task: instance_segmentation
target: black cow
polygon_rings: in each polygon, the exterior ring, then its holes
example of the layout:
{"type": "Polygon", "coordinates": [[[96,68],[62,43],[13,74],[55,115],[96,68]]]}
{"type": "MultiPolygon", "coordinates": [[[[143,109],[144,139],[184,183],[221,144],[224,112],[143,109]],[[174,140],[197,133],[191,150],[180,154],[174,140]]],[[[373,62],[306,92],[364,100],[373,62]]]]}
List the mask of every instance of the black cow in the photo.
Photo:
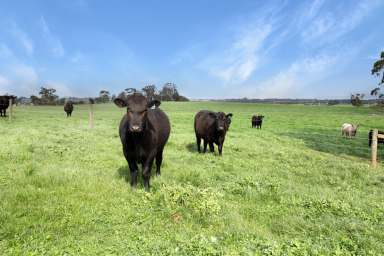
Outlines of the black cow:
{"type": "MultiPolygon", "coordinates": [[[[373,130],[370,130],[369,134],[368,138],[369,136],[369,147],[371,147],[372,141],[373,130]]],[[[378,143],[379,144],[384,144],[384,140],[383,138],[379,138],[377,139],[378,143]]],[[[378,131],[378,134],[380,134],[384,135],[384,131],[378,131]]]]}
{"type": "Polygon", "coordinates": [[[256,115],[252,116],[252,121],[251,119],[252,124],[252,128],[254,128],[261,129],[264,116],[262,115],[256,115]]]}
{"type": "Polygon", "coordinates": [[[137,184],[138,168],[137,164],[142,164],[142,172],[145,190],[149,191],[150,187],[149,181],[151,173],[151,169],[154,159],[156,159],[156,176],[160,175],[160,169],[162,161],[164,147],[169,137],[170,131],[170,123],[167,115],[159,108],[160,101],[154,100],[149,102],[143,95],[137,93],[126,97],[118,97],[113,101],[120,108],[126,107],[127,111],[120,123],[119,132],[123,148],[123,152],[129,166],[131,178],[131,186],[135,187],[137,184]]]}
{"type": "Polygon", "coordinates": [[[218,147],[219,155],[222,155],[222,149],[225,138],[226,133],[230,126],[231,121],[232,113],[226,114],[222,112],[214,112],[206,110],[203,110],[198,112],[195,116],[194,125],[196,137],[197,146],[199,154],[201,151],[200,144],[202,138],[204,141],[204,154],[207,148],[207,144],[209,144],[210,150],[212,152],[214,152],[214,142],[218,147]]]}
{"type": "Polygon", "coordinates": [[[6,110],[9,106],[10,99],[12,99],[12,102],[14,105],[17,98],[18,97],[7,95],[3,96],[0,96],[0,116],[5,117],[6,117],[6,110]]]}
{"type": "Polygon", "coordinates": [[[69,117],[70,117],[73,111],[74,107],[72,102],[71,101],[67,101],[64,106],[64,110],[66,113],[68,118],[69,117]]]}

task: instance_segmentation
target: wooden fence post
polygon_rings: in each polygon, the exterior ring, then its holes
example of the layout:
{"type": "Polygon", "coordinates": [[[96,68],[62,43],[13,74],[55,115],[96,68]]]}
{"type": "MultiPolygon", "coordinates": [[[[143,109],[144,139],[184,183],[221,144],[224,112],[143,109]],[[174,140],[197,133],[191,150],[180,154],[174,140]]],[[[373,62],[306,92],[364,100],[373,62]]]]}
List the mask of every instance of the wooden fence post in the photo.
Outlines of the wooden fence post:
{"type": "Polygon", "coordinates": [[[89,128],[92,129],[93,129],[94,125],[94,121],[93,110],[93,105],[91,102],[89,105],[89,128]]]}
{"type": "Polygon", "coordinates": [[[377,166],[377,146],[378,134],[378,130],[376,129],[374,129],[372,135],[371,152],[371,163],[374,168],[377,166]]]}
{"type": "Polygon", "coordinates": [[[9,113],[9,120],[11,121],[12,120],[13,104],[12,98],[10,98],[9,101],[9,108],[10,106],[9,113]]]}

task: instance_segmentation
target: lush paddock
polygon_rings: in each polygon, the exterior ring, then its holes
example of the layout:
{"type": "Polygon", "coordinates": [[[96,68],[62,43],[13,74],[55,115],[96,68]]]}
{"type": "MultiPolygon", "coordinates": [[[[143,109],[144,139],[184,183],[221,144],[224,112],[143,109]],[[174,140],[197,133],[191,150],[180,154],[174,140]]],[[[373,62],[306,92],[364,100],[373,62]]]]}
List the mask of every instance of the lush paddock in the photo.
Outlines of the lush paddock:
{"type": "MultiPolygon", "coordinates": [[[[169,116],[172,126],[171,136],[165,149],[162,176],[151,180],[151,193],[144,192],[141,180],[137,189],[133,191],[127,182],[129,173],[118,135],[118,125],[124,111],[111,105],[95,105],[95,129],[88,130],[88,106],[76,106],[71,118],[66,118],[62,107],[15,107],[13,120],[0,119],[0,249],[1,255],[59,255],[132,254],[217,255],[259,254],[278,255],[335,254],[380,255],[384,250],[384,174],[381,166],[374,170],[369,165],[368,132],[370,128],[384,129],[384,121],[381,114],[369,107],[355,108],[348,106],[317,106],[193,102],[189,103],[164,103],[160,106],[169,116]],[[234,113],[232,123],[224,144],[222,158],[215,154],[197,154],[193,126],[193,116],[200,109],[220,110],[234,113]],[[357,122],[360,126],[355,139],[341,139],[340,125],[345,122],[357,122]],[[251,129],[251,116],[256,113],[265,115],[262,130],[251,129]]],[[[384,151],[379,149],[379,158],[384,159],[384,151]]]]}

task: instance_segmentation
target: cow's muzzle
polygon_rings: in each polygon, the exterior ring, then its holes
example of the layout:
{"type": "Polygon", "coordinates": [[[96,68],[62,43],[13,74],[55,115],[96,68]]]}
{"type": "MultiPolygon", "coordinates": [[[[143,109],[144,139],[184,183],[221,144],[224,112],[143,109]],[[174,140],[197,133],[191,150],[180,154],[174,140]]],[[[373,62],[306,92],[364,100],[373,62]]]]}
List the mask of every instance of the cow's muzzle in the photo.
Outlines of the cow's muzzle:
{"type": "Polygon", "coordinates": [[[138,125],[133,125],[130,127],[130,131],[136,133],[142,132],[142,127],[138,125]]]}

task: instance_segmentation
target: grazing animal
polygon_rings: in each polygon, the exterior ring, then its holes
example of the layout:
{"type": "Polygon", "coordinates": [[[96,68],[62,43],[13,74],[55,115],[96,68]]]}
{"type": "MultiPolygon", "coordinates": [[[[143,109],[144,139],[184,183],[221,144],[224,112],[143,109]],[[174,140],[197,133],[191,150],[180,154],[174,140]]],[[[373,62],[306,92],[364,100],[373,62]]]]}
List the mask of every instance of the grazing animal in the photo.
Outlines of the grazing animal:
{"type": "Polygon", "coordinates": [[[199,154],[201,151],[200,144],[202,138],[204,141],[204,154],[206,151],[208,143],[209,145],[210,151],[214,153],[214,142],[218,147],[219,155],[222,155],[222,150],[226,134],[230,126],[231,122],[232,113],[226,114],[222,112],[215,112],[204,110],[198,112],[195,116],[194,125],[196,137],[197,146],[199,154]]]}
{"type": "Polygon", "coordinates": [[[9,106],[9,102],[11,98],[12,99],[12,103],[14,104],[17,97],[13,96],[6,95],[4,96],[0,96],[0,116],[5,117],[6,117],[6,111],[9,106]]]}
{"type": "Polygon", "coordinates": [[[252,117],[252,128],[254,128],[261,129],[264,116],[262,115],[255,115],[253,116],[252,117]]]}
{"type": "Polygon", "coordinates": [[[150,186],[149,182],[150,180],[151,170],[154,159],[156,159],[156,175],[160,176],[160,169],[163,157],[163,150],[170,134],[170,123],[168,117],[162,110],[158,108],[161,103],[157,99],[149,102],[142,94],[136,93],[126,97],[118,97],[113,101],[118,107],[127,108],[127,112],[120,122],[119,133],[123,148],[123,152],[129,166],[131,179],[131,186],[135,187],[137,184],[138,168],[137,164],[141,164],[145,190],[149,192],[150,186]]]}
{"type": "Polygon", "coordinates": [[[341,130],[342,136],[348,137],[351,138],[355,136],[357,131],[357,129],[359,125],[352,124],[346,123],[345,122],[342,126],[341,130]]]}
{"type": "MultiPolygon", "coordinates": [[[[369,146],[370,148],[372,144],[372,140],[373,130],[370,130],[369,134],[368,138],[369,136],[369,146]]],[[[382,138],[378,138],[377,140],[378,144],[384,144],[384,139],[382,138]]],[[[378,134],[380,134],[384,135],[384,131],[378,131],[378,134]]]]}
{"type": "Polygon", "coordinates": [[[64,110],[66,113],[68,118],[69,117],[70,117],[73,111],[74,107],[72,102],[71,101],[67,101],[64,106],[64,110]]]}

